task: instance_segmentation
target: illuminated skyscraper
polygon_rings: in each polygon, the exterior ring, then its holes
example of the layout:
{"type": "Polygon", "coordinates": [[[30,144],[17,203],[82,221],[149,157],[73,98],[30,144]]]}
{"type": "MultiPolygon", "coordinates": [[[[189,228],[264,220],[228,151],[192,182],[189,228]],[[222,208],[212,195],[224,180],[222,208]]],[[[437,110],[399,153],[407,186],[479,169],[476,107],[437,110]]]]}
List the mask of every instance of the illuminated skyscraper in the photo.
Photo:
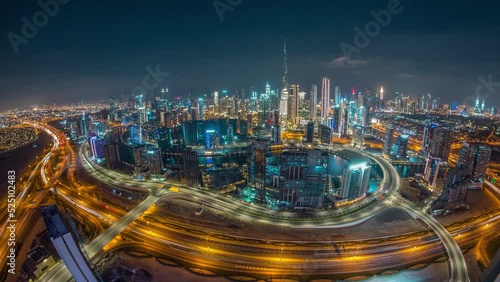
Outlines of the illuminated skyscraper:
{"type": "Polygon", "coordinates": [[[214,101],[214,105],[217,106],[219,105],[219,93],[218,91],[214,91],[213,95],[214,101]]]}
{"type": "Polygon", "coordinates": [[[340,192],[340,196],[342,199],[353,200],[361,196],[365,196],[368,191],[371,168],[366,162],[360,163],[353,163],[351,160],[344,168],[342,179],[342,183],[340,192]]]}
{"type": "Polygon", "coordinates": [[[53,244],[59,255],[68,269],[72,276],[77,281],[98,282],[94,275],[88,262],[85,258],[81,250],[69,230],[63,218],[56,205],[50,205],[50,206],[42,208],[42,215],[53,244]]]}
{"type": "Polygon", "coordinates": [[[396,158],[406,158],[407,156],[407,152],[408,140],[409,136],[407,135],[400,135],[397,140],[396,144],[393,145],[392,155],[396,156],[396,158]]]}
{"type": "Polygon", "coordinates": [[[318,96],[317,95],[317,87],[314,83],[313,85],[311,85],[310,95],[310,99],[311,105],[310,104],[311,109],[310,110],[311,116],[310,118],[314,121],[316,121],[317,115],[318,96]]]}
{"type": "Polygon", "coordinates": [[[447,162],[449,156],[452,140],[451,131],[445,128],[437,127],[439,128],[432,129],[430,142],[429,147],[429,153],[434,157],[440,158],[443,162],[447,162]]]}
{"type": "Polygon", "coordinates": [[[490,160],[491,154],[491,149],[488,145],[483,143],[479,143],[465,142],[462,146],[457,164],[465,166],[466,174],[474,180],[482,182],[486,177],[487,166],[490,160]]]}
{"type": "Polygon", "coordinates": [[[322,88],[322,117],[321,115],[323,124],[327,125],[328,118],[329,114],[330,104],[330,79],[325,77],[324,79],[323,77],[322,88]]]}
{"type": "Polygon", "coordinates": [[[384,143],[383,152],[383,156],[386,158],[390,158],[391,154],[392,147],[393,143],[394,125],[390,124],[386,126],[386,133],[384,143]]]}
{"type": "Polygon", "coordinates": [[[469,178],[466,171],[464,167],[459,165],[455,168],[451,168],[449,171],[445,181],[445,184],[439,199],[443,204],[451,203],[460,202],[464,201],[466,197],[467,189],[469,178]]]}
{"type": "Polygon", "coordinates": [[[427,157],[426,164],[424,172],[424,179],[428,184],[434,188],[436,187],[436,183],[439,172],[440,163],[440,159],[428,155],[427,157]]]}
{"type": "Polygon", "coordinates": [[[451,132],[450,130],[440,127],[436,124],[428,122],[424,128],[422,146],[422,151],[426,154],[430,154],[434,157],[441,158],[442,161],[447,162],[450,151],[452,139],[451,132]]]}
{"type": "Polygon", "coordinates": [[[335,94],[334,100],[335,98],[334,103],[334,105],[340,105],[341,101],[341,95],[342,97],[341,93],[340,88],[337,84],[335,87],[335,91],[334,96],[335,94]]]}
{"type": "Polygon", "coordinates": [[[291,207],[305,207],[318,208],[322,206],[324,196],[327,182],[328,161],[329,159],[328,153],[317,150],[311,151],[290,151],[281,153],[280,158],[280,181],[279,185],[280,199],[280,204],[291,207]]]}
{"type": "Polygon", "coordinates": [[[290,123],[297,124],[298,119],[299,101],[299,85],[292,85],[290,86],[289,99],[289,114],[288,118],[290,123]]]}

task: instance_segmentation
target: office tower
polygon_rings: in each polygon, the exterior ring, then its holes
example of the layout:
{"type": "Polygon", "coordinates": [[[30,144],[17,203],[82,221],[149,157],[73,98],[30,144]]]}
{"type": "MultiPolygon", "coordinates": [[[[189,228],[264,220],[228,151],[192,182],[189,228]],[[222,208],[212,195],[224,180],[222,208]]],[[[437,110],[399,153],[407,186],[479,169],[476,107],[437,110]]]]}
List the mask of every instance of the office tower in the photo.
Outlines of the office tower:
{"type": "Polygon", "coordinates": [[[332,140],[332,129],[328,126],[324,125],[320,125],[318,129],[318,131],[321,143],[324,144],[331,144],[332,140]]]}
{"type": "Polygon", "coordinates": [[[104,138],[96,137],[98,136],[94,136],[90,138],[90,142],[92,155],[95,159],[100,159],[105,157],[104,146],[106,145],[106,141],[104,138]]]}
{"type": "Polygon", "coordinates": [[[327,125],[326,124],[328,120],[329,112],[330,106],[329,108],[330,98],[330,79],[325,77],[322,82],[322,110],[321,115],[323,124],[327,125]]]}
{"type": "Polygon", "coordinates": [[[162,174],[163,166],[163,161],[162,157],[161,148],[157,147],[153,146],[155,145],[148,144],[144,149],[143,154],[144,154],[143,159],[143,164],[148,170],[149,174],[155,175],[159,175],[162,174]]]}
{"type": "Polygon", "coordinates": [[[310,97],[311,107],[310,111],[311,115],[310,118],[314,121],[316,121],[317,115],[317,108],[318,102],[317,91],[317,87],[314,83],[312,86],[311,84],[310,97]]]}
{"type": "Polygon", "coordinates": [[[157,134],[156,138],[158,146],[164,151],[167,151],[172,148],[172,129],[164,127],[161,127],[157,129],[156,134],[157,134]]]}
{"type": "Polygon", "coordinates": [[[114,96],[113,94],[109,96],[109,103],[110,107],[109,120],[114,121],[116,117],[116,101],[115,94],[114,96]]]}
{"type": "Polygon", "coordinates": [[[263,123],[267,121],[269,117],[270,103],[270,97],[268,93],[266,92],[267,93],[262,93],[259,100],[260,104],[261,118],[263,123]]]}
{"type": "Polygon", "coordinates": [[[313,121],[309,121],[306,128],[306,142],[311,143],[313,142],[314,134],[314,123],[313,121]]]}
{"type": "Polygon", "coordinates": [[[384,91],[383,87],[381,87],[379,93],[379,98],[382,102],[384,99],[384,91]]]}
{"type": "Polygon", "coordinates": [[[349,127],[349,111],[347,107],[343,106],[341,109],[341,118],[340,131],[340,135],[343,137],[347,136],[347,134],[349,127]]]}
{"type": "Polygon", "coordinates": [[[452,140],[451,131],[447,129],[439,127],[437,124],[427,122],[424,128],[423,138],[422,145],[422,151],[426,154],[430,154],[434,157],[441,158],[442,161],[447,162],[449,154],[452,140]]]}
{"type": "Polygon", "coordinates": [[[444,187],[439,199],[439,200],[445,204],[450,203],[461,202],[465,200],[466,196],[469,179],[467,172],[463,166],[459,165],[457,167],[449,169],[448,175],[447,175],[444,187]]]}
{"type": "Polygon", "coordinates": [[[363,127],[367,127],[369,124],[368,110],[366,107],[362,106],[358,108],[358,124],[359,124],[363,127]]]}
{"type": "Polygon", "coordinates": [[[341,94],[340,87],[337,85],[336,84],[334,92],[335,90],[334,96],[335,94],[334,100],[335,98],[334,103],[334,105],[340,105],[341,101],[341,96],[342,96],[341,94]]]}
{"type": "Polygon", "coordinates": [[[390,158],[391,154],[392,147],[393,143],[393,139],[394,129],[395,131],[394,125],[390,124],[386,126],[386,132],[384,141],[383,152],[383,157],[388,158],[390,158]]]}
{"type": "Polygon", "coordinates": [[[79,120],[79,124],[78,122],[79,128],[79,133],[82,137],[82,135],[87,135],[89,132],[89,117],[85,115],[85,111],[82,116],[79,120]]]}
{"type": "Polygon", "coordinates": [[[267,156],[270,151],[270,144],[269,140],[256,139],[252,141],[250,148],[249,146],[250,154],[248,159],[249,179],[248,184],[253,187],[257,190],[257,198],[261,201],[265,201],[266,192],[265,183],[266,174],[267,156]]]}
{"type": "Polygon", "coordinates": [[[228,125],[227,129],[226,138],[226,144],[233,144],[234,142],[234,130],[232,126],[233,125],[228,125]]]}
{"type": "Polygon", "coordinates": [[[474,114],[480,114],[481,112],[480,105],[480,101],[479,97],[476,97],[474,109],[474,114]]]}
{"type": "Polygon", "coordinates": [[[139,125],[132,125],[129,127],[130,137],[130,143],[133,144],[142,144],[142,127],[139,125]]]}
{"type": "Polygon", "coordinates": [[[214,91],[213,96],[214,101],[214,105],[217,106],[219,105],[219,93],[218,91],[214,91]]]}
{"type": "Polygon", "coordinates": [[[359,93],[358,98],[358,104],[357,104],[359,108],[364,107],[365,105],[365,95],[361,93],[359,93]]]}
{"type": "Polygon", "coordinates": [[[361,126],[359,125],[354,127],[352,137],[352,141],[351,146],[352,146],[359,149],[363,149],[364,145],[364,128],[361,126]]]}
{"type": "Polygon", "coordinates": [[[317,150],[311,151],[292,151],[284,152],[280,154],[280,171],[279,186],[280,202],[289,207],[301,207],[318,208],[322,206],[324,196],[327,183],[328,162],[329,158],[328,153],[317,150]]]}
{"type": "Polygon", "coordinates": [[[187,184],[189,185],[198,186],[199,182],[200,175],[199,160],[199,154],[194,151],[190,149],[182,151],[183,174],[184,179],[187,180],[187,184]]]}
{"type": "Polygon", "coordinates": [[[339,134],[340,132],[341,114],[341,110],[339,105],[338,104],[334,106],[333,113],[333,123],[331,126],[333,133],[339,134]]]}
{"type": "Polygon", "coordinates": [[[81,250],[69,230],[63,218],[56,205],[52,205],[42,208],[42,215],[54,246],[65,265],[68,269],[72,276],[77,281],[98,282],[94,275],[88,262],[85,258],[81,250]]]}
{"type": "Polygon", "coordinates": [[[298,124],[298,120],[299,102],[299,86],[297,85],[291,85],[290,87],[289,98],[290,96],[289,105],[289,114],[288,118],[289,122],[294,124],[298,124]]]}
{"type": "Polygon", "coordinates": [[[371,168],[366,162],[360,163],[355,163],[351,162],[346,164],[344,168],[340,193],[340,198],[349,200],[353,200],[361,196],[365,196],[368,191],[371,168]]]}
{"type": "Polygon", "coordinates": [[[395,92],[395,106],[396,110],[398,110],[399,112],[400,108],[400,97],[401,99],[399,92],[395,92]]]}
{"type": "Polygon", "coordinates": [[[440,158],[436,158],[431,156],[432,155],[428,155],[426,160],[426,164],[424,172],[424,179],[432,188],[436,188],[436,183],[439,172],[440,162],[440,158]]]}
{"type": "Polygon", "coordinates": [[[439,127],[432,130],[431,134],[431,138],[429,146],[429,153],[434,157],[441,158],[442,162],[447,162],[449,156],[452,140],[451,130],[439,127]]]}
{"type": "Polygon", "coordinates": [[[407,135],[400,135],[397,140],[396,144],[393,145],[393,150],[392,155],[396,156],[396,158],[406,158],[407,156],[407,152],[408,140],[409,136],[407,135]]]}
{"type": "Polygon", "coordinates": [[[463,165],[465,167],[466,173],[472,180],[482,182],[486,177],[486,172],[487,168],[491,155],[491,148],[487,144],[481,143],[464,142],[460,151],[458,162],[459,165],[463,165]]]}
{"type": "Polygon", "coordinates": [[[135,174],[139,174],[143,172],[144,164],[144,145],[138,145],[133,148],[134,164],[134,172],[135,174]]]}
{"type": "Polygon", "coordinates": [[[104,154],[106,163],[106,167],[109,169],[115,169],[119,165],[120,159],[121,161],[120,156],[117,144],[107,144],[109,145],[104,145],[104,154]]]}
{"type": "Polygon", "coordinates": [[[289,109],[289,100],[288,89],[283,89],[281,93],[280,106],[280,119],[283,121],[288,121],[289,112],[288,107],[289,109]]]}
{"type": "Polygon", "coordinates": [[[281,129],[280,125],[273,125],[271,128],[271,139],[272,143],[276,144],[281,143],[281,129]]]}

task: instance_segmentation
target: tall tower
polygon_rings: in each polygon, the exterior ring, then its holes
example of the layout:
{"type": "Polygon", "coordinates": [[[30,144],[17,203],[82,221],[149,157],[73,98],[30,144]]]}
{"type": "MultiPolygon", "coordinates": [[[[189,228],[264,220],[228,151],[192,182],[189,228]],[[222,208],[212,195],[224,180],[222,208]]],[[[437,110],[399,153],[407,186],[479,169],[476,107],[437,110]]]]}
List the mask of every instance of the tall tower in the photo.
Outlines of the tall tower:
{"type": "Polygon", "coordinates": [[[334,96],[335,94],[334,100],[335,98],[334,103],[336,105],[340,105],[341,101],[341,93],[340,88],[337,84],[335,87],[335,92],[334,96]]]}
{"type": "Polygon", "coordinates": [[[459,165],[463,165],[465,167],[466,173],[469,176],[474,180],[482,182],[486,177],[487,166],[489,162],[491,155],[491,148],[487,144],[483,143],[464,142],[460,151],[458,162],[459,165]]]}
{"type": "Polygon", "coordinates": [[[287,43],[285,38],[284,40],[284,74],[282,84],[283,82],[283,89],[288,88],[288,73],[287,56],[287,43]]]}
{"type": "Polygon", "coordinates": [[[299,102],[299,85],[291,85],[289,95],[290,99],[289,104],[290,111],[289,112],[289,120],[290,122],[295,124],[298,116],[299,102]]]}
{"type": "Polygon", "coordinates": [[[289,95],[288,84],[288,76],[287,55],[287,49],[286,38],[284,41],[284,73],[282,81],[282,89],[281,91],[279,108],[280,112],[280,116],[281,120],[286,121],[288,120],[289,113],[288,110],[289,105],[288,104],[289,95]]]}
{"type": "Polygon", "coordinates": [[[317,114],[317,105],[318,103],[317,98],[318,100],[317,93],[317,87],[314,83],[313,85],[311,85],[310,97],[311,107],[311,118],[314,122],[316,120],[317,114]]]}
{"type": "Polygon", "coordinates": [[[330,92],[330,79],[325,77],[324,76],[322,83],[322,111],[321,115],[323,123],[323,124],[327,125],[329,112],[330,92]]]}
{"type": "Polygon", "coordinates": [[[83,281],[96,282],[99,280],[96,279],[89,263],[70,232],[64,219],[58,209],[56,205],[52,205],[42,208],[42,215],[53,244],[56,250],[71,274],[76,281],[83,281]]]}

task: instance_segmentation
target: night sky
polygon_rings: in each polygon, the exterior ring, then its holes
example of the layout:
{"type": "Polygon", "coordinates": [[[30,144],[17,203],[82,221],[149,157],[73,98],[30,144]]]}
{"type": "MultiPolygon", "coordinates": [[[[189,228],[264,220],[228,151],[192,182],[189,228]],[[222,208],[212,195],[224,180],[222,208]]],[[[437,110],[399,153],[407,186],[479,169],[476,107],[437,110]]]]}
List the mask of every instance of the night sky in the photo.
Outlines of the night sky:
{"type": "MultiPolygon", "coordinates": [[[[467,96],[473,95],[480,75],[486,78],[491,74],[494,81],[500,81],[500,18],[498,1],[445,1],[401,0],[402,12],[393,15],[389,25],[381,30],[361,52],[352,56],[347,63],[339,46],[343,41],[354,46],[355,26],[362,28],[374,18],[369,12],[387,9],[388,0],[343,1],[335,0],[302,1],[288,0],[244,0],[231,11],[225,12],[221,21],[212,0],[115,1],[109,0],[93,1],[71,0],[65,5],[60,5],[58,13],[25,44],[21,43],[16,54],[8,38],[9,31],[22,36],[23,16],[33,23],[33,15],[42,9],[36,1],[7,0],[0,3],[2,41],[0,45],[1,62],[0,73],[0,110],[35,104],[70,103],[106,99],[110,93],[129,95],[133,86],[142,85],[142,78],[148,74],[145,67],[159,65],[161,71],[171,73],[155,91],[166,85],[174,95],[190,94],[197,96],[222,88],[230,89],[255,87],[258,91],[264,91],[265,82],[269,81],[274,89],[280,88],[283,71],[283,39],[288,38],[289,83],[297,83],[307,90],[312,82],[320,85],[322,76],[327,76],[345,92],[349,92],[353,85],[357,88],[385,86],[387,98],[392,98],[395,90],[416,97],[429,92],[443,103],[454,101],[462,103],[467,96]]],[[[500,106],[500,85],[486,102],[486,106],[500,106]]],[[[217,0],[222,3],[239,2],[236,0],[217,0]]]]}

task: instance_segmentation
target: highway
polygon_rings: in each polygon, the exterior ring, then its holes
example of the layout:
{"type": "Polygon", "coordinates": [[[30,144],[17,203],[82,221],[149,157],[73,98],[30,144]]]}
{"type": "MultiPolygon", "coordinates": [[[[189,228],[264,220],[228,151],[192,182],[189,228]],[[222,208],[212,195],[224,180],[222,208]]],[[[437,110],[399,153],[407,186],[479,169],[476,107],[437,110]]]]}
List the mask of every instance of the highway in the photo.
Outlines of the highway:
{"type": "MultiPolygon", "coordinates": [[[[365,153],[380,165],[384,173],[384,178],[377,193],[364,201],[373,203],[365,207],[359,206],[359,210],[347,215],[328,216],[328,212],[319,212],[317,217],[309,219],[305,222],[291,213],[278,213],[270,211],[263,211],[258,207],[235,201],[227,201],[227,197],[173,183],[133,180],[128,177],[101,167],[96,167],[88,158],[88,152],[84,148],[78,152],[84,167],[102,182],[134,190],[149,191],[150,196],[128,213],[116,221],[113,225],[87,245],[86,249],[90,257],[94,259],[98,257],[102,249],[121,233],[152,245],[155,240],[154,248],[168,248],[167,253],[177,253],[170,247],[183,248],[183,256],[188,261],[197,261],[202,257],[203,264],[218,269],[230,270],[236,268],[243,272],[268,271],[264,266],[269,265],[269,255],[275,254],[278,249],[281,254],[277,258],[273,256],[271,262],[278,262],[282,272],[298,269],[305,271],[304,262],[320,273],[335,273],[341,269],[337,260],[330,260],[334,253],[331,248],[327,251],[312,247],[307,249],[295,250],[290,248],[271,246],[262,247],[254,245],[245,246],[240,243],[235,245],[224,240],[199,234],[189,234],[193,231],[168,228],[155,223],[144,226],[144,221],[141,217],[160,197],[164,199],[180,194],[190,197],[197,202],[202,202],[224,211],[237,214],[241,217],[265,223],[273,223],[277,221],[290,227],[301,228],[321,225],[325,228],[337,228],[355,224],[381,211],[389,206],[397,206],[417,216],[430,226],[443,242],[444,246],[430,239],[433,235],[429,234],[424,240],[418,239],[417,245],[421,243],[419,257],[412,256],[408,259],[407,252],[413,250],[410,245],[416,246],[414,241],[410,242],[401,241],[398,245],[383,244],[362,248],[352,249],[348,246],[345,253],[354,254],[351,259],[357,263],[346,268],[351,274],[366,269],[380,270],[392,266],[402,266],[441,255],[444,248],[448,252],[450,260],[450,281],[468,281],[467,271],[463,255],[450,233],[435,220],[408,203],[399,201],[396,196],[401,181],[394,168],[380,157],[365,153]],[[168,189],[173,186],[182,188],[176,193],[168,193],[168,189]],[[210,246],[202,247],[204,238],[210,246]],[[126,228],[132,223],[134,228],[126,228]],[[242,262],[235,266],[234,262],[242,262]],[[210,255],[205,255],[208,250],[210,255]]],[[[51,281],[55,276],[62,280],[71,278],[63,266],[59,265],[46,274],[42,281],[51,281]]],[[[97,211],[102,219],[107,215],[97,211]]],[[[352,260],[346,256],[344,262],[352,260]]],[[[66,201],[79,201],[65,198],[66,201]]],[[[75,193],[70,197],[78,197],[75,193]]],[[[199,233],[206,233],[200,229],[199,233]]],[[[319,243],[312,241],[307,243],[319,243]]]]}

